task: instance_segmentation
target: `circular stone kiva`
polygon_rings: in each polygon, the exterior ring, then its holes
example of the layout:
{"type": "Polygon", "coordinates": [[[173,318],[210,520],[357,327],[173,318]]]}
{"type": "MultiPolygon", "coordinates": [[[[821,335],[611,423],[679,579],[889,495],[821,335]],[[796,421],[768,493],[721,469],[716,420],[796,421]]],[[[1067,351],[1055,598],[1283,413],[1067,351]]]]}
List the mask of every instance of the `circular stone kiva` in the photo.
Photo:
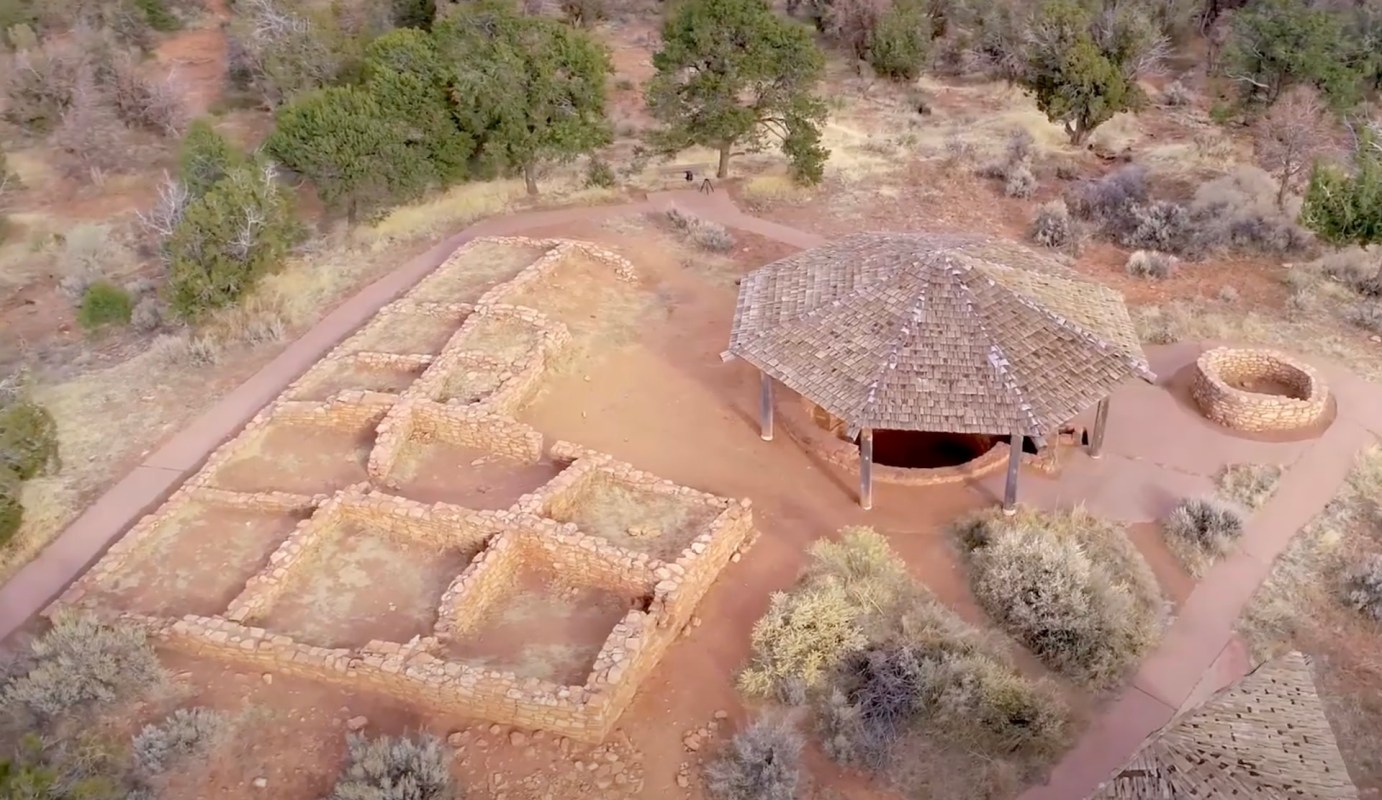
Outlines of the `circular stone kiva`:
{"type": "Polygon", "coordinates": [[[1329,391],[1315,369],[1278,351],[1262,349],[1220,348],[1208,350],[1197,359],[1191,392],[1195,402],[1206,418],[1228,428],[1248,432],[1287,431],[1310,426],[1319,420],[1325,412],[1329,391]]]}

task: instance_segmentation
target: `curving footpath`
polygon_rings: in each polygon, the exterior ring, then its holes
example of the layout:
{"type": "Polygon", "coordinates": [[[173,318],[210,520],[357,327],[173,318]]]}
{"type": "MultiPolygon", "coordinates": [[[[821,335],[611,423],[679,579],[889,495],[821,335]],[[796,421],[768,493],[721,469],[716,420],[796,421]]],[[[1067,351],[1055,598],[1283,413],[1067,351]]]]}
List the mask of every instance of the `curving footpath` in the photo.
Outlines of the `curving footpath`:
{"type": "MultiPolygon", "coordinates": [[[[1189,595],[1158,650],[1142,664],[1132,683],[1107,707],[1042,785],[1027,790],[1020,800],[1075,800],[1086,797],[1198,693],[1217,690],[1248,671],[1244,658],[1235,656],[1233,626],[1252,595],[1295,534],[1332,498],[1346,477],[1358,451],[1382,433],[1382,389],[1340,369],[1328,369],[1326,377],[1338,395],[1339,416],[1323,437],[1288,470],[1277,490],[1247,525],[1239,550],[1215,564],[1189,595]]],[[[106,492],[37,557],[0,589],[0,643],[25,624],[98,558],[117,536],[173,492],[217,446],[234,434],[283,389],[374,314],[438,266],[455,249],[476,236],[516,234],[549,226],[680,208],[730,227],[802,248],[822,245],[826,238],[743,213],[727,195],[679,191],[650,194],[645,200],[617,205],[525,212],[482,221],[451,237],[367,287],[335,309],[259,371],[181,431],[106,492]]]]}

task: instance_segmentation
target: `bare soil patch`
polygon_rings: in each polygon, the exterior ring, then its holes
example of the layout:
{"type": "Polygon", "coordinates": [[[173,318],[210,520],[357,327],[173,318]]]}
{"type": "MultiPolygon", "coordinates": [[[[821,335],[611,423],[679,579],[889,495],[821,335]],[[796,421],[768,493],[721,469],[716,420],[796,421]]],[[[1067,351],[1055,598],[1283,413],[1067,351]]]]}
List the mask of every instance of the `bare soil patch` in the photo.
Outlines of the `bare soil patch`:
{"type": "Polygon", "coordinates": [[[371,640],[405,642],[414,636],[428,634],[434,625],[436,608],[443,591],[473,557],[479,548],[437,550],[415,542],[402,541],[353,522],[341,525],[320,547],[311,564],[299,566],[289,580],[289,585],[260,623],[267,628],[322,647],[359,647],[371,640]]]}
{"type": "Polygon", "coordinates": [[[297,423],[269,422],[260,432],[243,442],[243,447],[212,476],[211,483],[219,488],[240,492],[286,492],[308,495],[331,492],[368,479],[366,467],[374,438],[373,426],[354,431],[297,423]]]}
{"type": "Polygon", "coordinates": [[[427,443],[409,443],[390,476],[403,496],[426,503],[443,502],[478,510],[508,508],[524,495],[547,483],[560,472],[560,467],[550,462],[522,463],[483,450],[436,441],[427,443]]]}
{"type": "Polygon", "coordinates": [[[490,606],[478,626],[459,640],[446,643],[449,658],[490,668],[511,671],[521,677],[542,679],[562,685],[583,685],[597,655],[614,626],[630,610],[634,599],[601,587],[575,585],[566,581],[579,580],[579,576],[559,577],[544,568],[527,567],[518,573],[506,596],[490,606]]]}
{"type": "Polygon", "coordinates": [[[113,605],[146,614],[177,617],[185,614],[218,615],[244,587],[246,580],[263,568],[274,549],[290,534],[301,518],[295,515],[190,503],[172,517],[164,520],[142,552],[106,586],[113,605]]]}

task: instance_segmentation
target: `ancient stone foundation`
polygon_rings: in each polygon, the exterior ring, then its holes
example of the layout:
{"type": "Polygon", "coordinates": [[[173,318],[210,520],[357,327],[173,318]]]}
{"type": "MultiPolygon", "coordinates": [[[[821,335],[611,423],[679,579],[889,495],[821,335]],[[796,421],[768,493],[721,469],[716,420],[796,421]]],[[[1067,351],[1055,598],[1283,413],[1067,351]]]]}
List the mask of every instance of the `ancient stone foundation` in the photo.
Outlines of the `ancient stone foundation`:
{"type": "MultiPolygon", "coordinates": [[[[543,435],[512,416],[538,390],[549,359],[571,339],[566,328],[536,310],[503,302],[576,253],[609,265],[624,280],[635,276],[624,259],[578,242],[491,239],[478,241],[542,248],[544,253],[512,280],[489,289],[473,306],[401,299],[388,306],[253,419],[242,432],[211,455],[203,467],[162,506],[131,529],[47,611],[76,607],[141,624],[172,646],[194,653],[359,689],[374,690],[434,709],[526,728],[541,728],[593,743],[602,740],[685,625],[722,568],[752,539],[752,514],[747,500],[737,501],[685,488],[573,443],[554,442],[545,455],[562,467],[556,477],[504,510],[478,510],[442,503],[425,504],[389,493],[391,471],[406,447],[441,440],[529,464],[544,458],[543,435]],[[477,553],[439,596],[431,631],[404,641],[370,641],[356,648],[324,647],[274,631],[265,623],[287,588],[313,570],[333,569],[322,557],[326,542],[357,530],[434,549],[477,553]],[[149,617],[113,608],[106,591],[137,558],[149,556],[158,530],[189,503],[295,514],[309,513],[267,557],[267,562],[218,616],[149,617]],[[449,658],[447,644],[464,640],[505,602],[519,571],[536,567],[574,584],[600,586],[637,600],[610,631],[583,684],[561,685],[449,658]],[[230,492],[215,485],[215,475],[270,425],[313,425],[359,430],[373,426],[376,436],[368,463],[369,481],[326,495],[230,492]],[[706,510],[709,518],[676,557],[665,560],[624,548],[556,518],[596,479],[706,510]],[[300,388],[343,364],[420,372],[420,376],[400,392],[342,391],[323,401],[294,400],[300,388]],[[456,331],[438,353],[384,353],[366,347],[401,316],[454,320],[456,331]],[[531,333],[532,346],[517,356],[502,359],[472,348],[476,331],[499,321],[531,333]],[[446,397],[457,375],[487,390],[461,400],[446,397]]],[[[462,248],[414,291],[465,267],[467,248],[462,248]]]]}
{"type": "Polygon", "coordinates": [[[1328,389],[1314,369],[1275,350],[1217,348],[1204,352],[1197,361],[1191,388],[1192,397],[1206,418],[1233,429],[1251,432],[1294,430],[1312,425],[1324,415],[1328,399],[1328,389]]]}

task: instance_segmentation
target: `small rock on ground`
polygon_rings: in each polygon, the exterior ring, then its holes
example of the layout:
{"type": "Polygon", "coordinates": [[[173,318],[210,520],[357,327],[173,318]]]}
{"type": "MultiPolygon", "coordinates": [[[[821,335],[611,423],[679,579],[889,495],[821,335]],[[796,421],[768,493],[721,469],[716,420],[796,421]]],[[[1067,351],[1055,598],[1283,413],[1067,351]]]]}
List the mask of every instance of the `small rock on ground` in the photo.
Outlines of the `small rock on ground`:
{"type": "Polygon", "coordinates": [[[368,717],[361,715],[348,719],[346,724],[348,729],[353,732],[363,729],[368,723],[368,717]]]}

